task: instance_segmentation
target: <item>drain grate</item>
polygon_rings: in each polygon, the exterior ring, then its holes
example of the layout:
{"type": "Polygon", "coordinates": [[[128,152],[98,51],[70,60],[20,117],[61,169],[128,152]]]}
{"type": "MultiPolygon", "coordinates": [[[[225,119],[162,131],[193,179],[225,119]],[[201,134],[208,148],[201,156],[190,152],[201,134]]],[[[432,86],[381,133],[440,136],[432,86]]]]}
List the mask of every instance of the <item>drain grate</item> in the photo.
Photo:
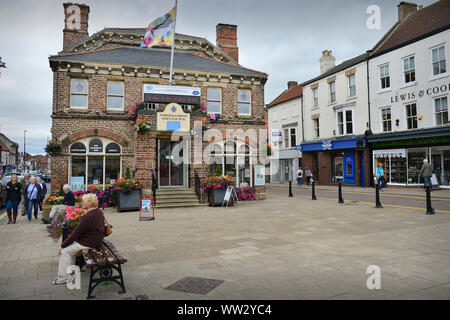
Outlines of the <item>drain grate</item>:
{"type": "Polygon", "coordinates": [[[209,279],[203,278],[190,277],[186,277],[165,288],[166,290],[177,291],[205,295],[220,285],[225,282],[222,280],[209,279]]]}

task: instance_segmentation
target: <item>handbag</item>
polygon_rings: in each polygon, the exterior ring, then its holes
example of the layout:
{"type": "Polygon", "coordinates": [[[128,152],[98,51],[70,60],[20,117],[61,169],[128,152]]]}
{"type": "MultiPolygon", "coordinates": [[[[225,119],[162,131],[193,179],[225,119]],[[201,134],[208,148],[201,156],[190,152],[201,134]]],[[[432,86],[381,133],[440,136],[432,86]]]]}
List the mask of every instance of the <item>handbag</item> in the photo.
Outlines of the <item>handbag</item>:
{"type": "Polygon", "coordinates": [[[112,234],[112,230],[113,226],[108,223],[106,219],[107,218],[104,218],[105,224],[105,228],[104,237],[107,237],[111,235],[112,234]]]}

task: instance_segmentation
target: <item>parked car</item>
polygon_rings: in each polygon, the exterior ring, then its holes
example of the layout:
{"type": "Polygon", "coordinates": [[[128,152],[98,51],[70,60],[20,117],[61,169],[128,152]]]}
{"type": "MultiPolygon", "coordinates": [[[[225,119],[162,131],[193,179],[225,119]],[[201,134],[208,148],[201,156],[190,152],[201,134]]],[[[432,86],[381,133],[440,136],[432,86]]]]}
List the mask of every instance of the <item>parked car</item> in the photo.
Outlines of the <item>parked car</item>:
{"type": "Polygon", "coordinates": [[[4,208],[6,205],[6,195],[7,197],[6,184],[8,183],[0,181],[0,209],[4,208]]]}
{"type": "Polygon", "coordinates": [[[50,176],[46,175],[43,175],[41,174],[36,176],[39,177],[46,183],[50,183],[50,176]]]}

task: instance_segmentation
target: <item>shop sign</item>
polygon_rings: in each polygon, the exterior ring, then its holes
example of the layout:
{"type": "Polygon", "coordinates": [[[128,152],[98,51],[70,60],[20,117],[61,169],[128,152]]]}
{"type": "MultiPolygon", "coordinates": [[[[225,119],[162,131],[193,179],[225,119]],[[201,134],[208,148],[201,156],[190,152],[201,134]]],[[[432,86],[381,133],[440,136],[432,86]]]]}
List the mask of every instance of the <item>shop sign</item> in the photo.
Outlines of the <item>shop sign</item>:
{"type": "Polygon", "coordinates": [[[84,179],[86,178],[82,177],[71,177],[70,183],[71,191],[73,192],[80,191],[84,191],[84,185],[85,187],[84,179]]]}
{"type": "Polygon", "coordinates": [[[380,141],[372,143],[372,147],[395,147],[414,146],[418,146],[423,145],[428,146],[433,144],[450,143],[450,136],[435,136],[437,137],[432,137],[414,138],[408,139],[394,140],[380,141]]]}
{"type": "Polygon", "coordinates": [[[261,165],[257,165],[256,167],[255,165],[255,186],[265,186],[265,166],[261,165]]]}
{"type": "Polygon", "coordinates": [[[201,90],[202,89],[194,87],[172,86],[167,86],[147,84],[148,85],[144,85],[144,98],[145,102],[154,103],[177,103],[189,105],[196,105],[200,104],[201,90]]]}
{"type": "Polygon", "coordinates": [[[73,144],[70,149],[70,153],[79,154],[85,154],[86,152],[86,146],[82,143],[78,143],[80,142],[73,144]]]}
{"type": "Polygon", "coordinates": [[[391,103],[406,101],[414,99],[417,97],[421,97],[435,95],[440,93],[444,93],[448,91],[450,91],[450,84],[446,85],[444,85],[426,88],[426,89],[416,91],[412,91],[404,94],[396,95],[391,97],[391,103]]]}
{"type": "Polygon", "coordinates": [[[322,150],[330,150],[334,147],[333,146],[332,140],[326,140],[328,141],[323,141],[322,146],[322,150]]]}
{"type": "Polygon", "coordinates": [[[373,156],[376,158],[406,158],[406,149],[391,149],[389,150],[377,150],[373,151],[373,156]]]}
{"type": "Polygon", "coordinates": [[[89,152],[96,153],[102,153],[103,151],[103,146],[102,141],[98,139],[95,139],[91,141],[89,145],[89,152]]]}
{"type": "Polygon", "coordinates": [[[185,113],[180,105],[175,103],[167,105],[164,111],[157,113],[157,131],[173,131],[177,130],[189,132],[190,130],[190,114],[185,113]]]}
{"type": "Polygon", "coordinates": [[[272,143],[277,143],[282,142],[282,132],[278,130],[272,130],[272,143]]]}
{"type": "Polygon", "coordinates": [[[111,143],[107,145],[106,149],[106,153],[109,154],[120,154],[121,152],[120,146],[118,144],[114,143],[111,143]]]}

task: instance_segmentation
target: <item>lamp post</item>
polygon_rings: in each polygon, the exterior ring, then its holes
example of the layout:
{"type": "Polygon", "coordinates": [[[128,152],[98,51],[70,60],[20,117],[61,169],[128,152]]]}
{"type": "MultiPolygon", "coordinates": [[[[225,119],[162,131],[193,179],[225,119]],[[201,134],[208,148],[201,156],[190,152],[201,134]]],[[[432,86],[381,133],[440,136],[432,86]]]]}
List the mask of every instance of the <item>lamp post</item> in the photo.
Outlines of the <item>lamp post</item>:
{"type": "Polygon", "coordinates": [[[23,162],[23,167],[25,173],[26,170],[26,134],[27,130],[24,130],[24,147],[23,162]]]}

